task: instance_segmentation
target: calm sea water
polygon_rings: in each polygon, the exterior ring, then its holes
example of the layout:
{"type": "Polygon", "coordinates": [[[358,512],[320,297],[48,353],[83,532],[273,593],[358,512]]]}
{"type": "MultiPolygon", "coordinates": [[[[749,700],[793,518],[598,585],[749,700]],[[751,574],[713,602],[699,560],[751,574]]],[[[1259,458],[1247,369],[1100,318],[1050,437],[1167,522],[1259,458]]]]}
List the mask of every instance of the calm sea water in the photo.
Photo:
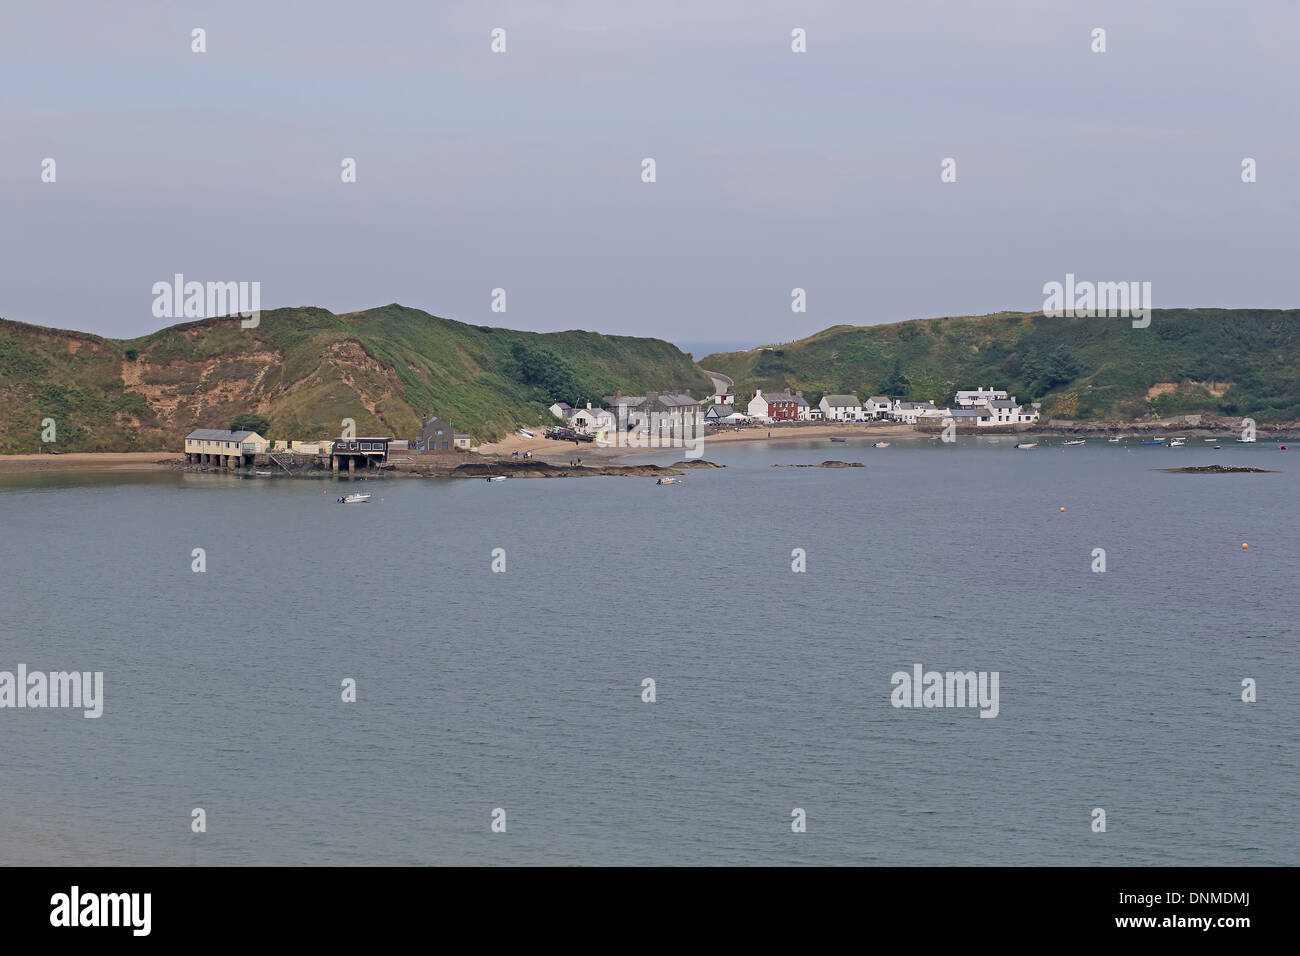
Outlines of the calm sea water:
{"type": "Polygon", "coordinates": [[[338,484],[187,475],[9,478],[0,483],[0,668],[103,670],[106,706],[98,721],[65,710],[0,710],[0,860],[7,862],[258,864],[1298,864],[1297,654],[1297,455],[1259,447],[1032,449],[968,440],[953,448],[935,442],[709,447],[725,470],[692,472],[675,488],[640,479],[372,482],[370,505],[337,506],[338,484]],[[938,670],[999,671],[1000,713],[892,708],[891,675],[919,663],[938,670]],[[1151,469],[1218,461],[1281,468],[1277,475],[1189,476],[1151,469]],[[865,470],[776,469],[772,463],[865,460],[865,470]],[[1242,678],[1258,681],[1258,703],[1240,701],[1242,678]],[[193,807],[207,811],[207,833],[190,833],[193,807]],[[357,703],[340,701],[342,679],[357,680],[357,703]],[[491,573],[491,549],[505,548],[507,572],[491,573]],[[791,573],[793,548],[807,550],[807,573],[791,573]],[[807,833],[790,832],[794,807],[807,811],[807,833]],[[1090,830],[1094,807],[1106,809],[1107,833],[1090,830]],[[207,572],[191,572],[192,549],[205,548],[207,572]],[[1092,573],[1093,548],[1105,548],[1108,571],[1092,573]],[[489,830],[496,807],[506,809],[507,833],[489,830]],[[644,677],[656,680],[656,703],[641,702],[644,677]]]}

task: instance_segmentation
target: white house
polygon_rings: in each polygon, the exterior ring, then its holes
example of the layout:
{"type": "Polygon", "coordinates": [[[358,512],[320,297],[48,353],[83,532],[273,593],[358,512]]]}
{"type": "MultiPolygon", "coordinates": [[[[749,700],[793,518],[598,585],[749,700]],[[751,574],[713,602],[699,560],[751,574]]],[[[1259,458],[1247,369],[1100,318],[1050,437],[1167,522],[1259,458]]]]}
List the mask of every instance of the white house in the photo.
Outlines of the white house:
{"type": "Polygon", "coordinates": [[[571,406],[565,402],[556,402],[550,406],[549,410],[555,417],[566,420],[569,418],[573,410],[571,406]]]}
{"type": "Polygon", "coordinates": [[[707,397],[707,401],[717,405],[734,406],[736,395],[733,389],[726,391],[719,391],[707,397]]]}
{"type": "MultiPolygon", "coordinates": [[[[945,409],[938,413],[939,421],[950,417],[958,426],[997,427],[1038,421],[1039,415],[1037,407],[1023,407],[1017,401],[1013,395],[1005,399],[988,399],[984,402],[967,407],[960,407],[945,409]]],[[[921,417],[924,421],[935,417],[930,413],[925,413],[921,417]]]]}
{"type": "Polygon", "coordinates": [[[858,421],[863,419],[864,415],[863,407],[855,395],[842,394],[836,395],[824,395],[820,402],[819,407],[827,420],[840,421],[858,421]]]}
{"type": "Polygon", "coordinates": [[[866,417],[873,419],[879,419],[888,417],[892,404],[890,399],[885,396],[870,396],[864,405],[864,412],[866,417]]]}
{"type": "Polygon", "coordinates": [[[993,419],[992,424],[1016,424],[1019,420],[1019,413],[1020,407],[1013,397],[1006,399],[995,399],[988,402],[988,407],[993,419]]]}
{"type": "Polygon", "coordinates": [[[955,401],[958,406],[968,408],[978,406],[986,406],[993,400],[1008,400],[1008,393],[1003,390],[988,389],[980,387],[975,390],[960,390],[956,392],[955,401]]]}
{"type": "Polygon", "coordinates": [[[923,416],[931,417],[944,411],[936,408],[933,401],[921,403],[895,400],[888,414],[891,420],[904,423],[915,424],[923,416]]]}
{"type": "MultiPolygon", "coordinates": [[[[813,420],[813,409],[804,398],[802,390],[796,390],[794,397],[797,421],[808,421],[813,420]]],[[[818,418],[822,417],[818,414],[818,418]]]]}
{"type": "Polygon", "coordinates": [[[585,408],[572,411],[568,418],[568,424],[572,429],[586,433],[592,430],[596,424],[597,420],[596,411],[589,408],[585,408]]]}

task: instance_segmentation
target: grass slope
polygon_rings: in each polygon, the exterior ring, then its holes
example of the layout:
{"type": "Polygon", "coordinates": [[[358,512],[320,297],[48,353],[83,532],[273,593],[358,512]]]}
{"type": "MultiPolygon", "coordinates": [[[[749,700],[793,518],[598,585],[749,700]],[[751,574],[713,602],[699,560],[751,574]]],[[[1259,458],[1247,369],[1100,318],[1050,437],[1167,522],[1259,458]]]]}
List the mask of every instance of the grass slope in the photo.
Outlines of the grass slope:
{"type": "Polygon", "coordinates": [[[732,377],[741,391],[802,389],[813,404],[825,393],[886,394],[896,366],[907,381],[901,391],[908,400],[931,400],[947,405],[956,389],[989,386],[1008,389],[1022,401],[1041,400],[1046,418],[1134,420],[1191,413],[1250,416],[1268,422],[1300,420],[1300,310],[1182,309],[1153,311],[1149,328],[1136,329],[1124,318],[1051,318],[1039,313],[1000,313],[982,316],[940,318],[866,327],[836,326],[783,347],[706,356],[699,365],[732,377]]]}
{"type": "Polygon", "coordinates": [[[533,333],[465,324],[395,304],[341,316],[316,307],[264,311],[258,328],[242,329],[237,318],[204,319],[170,327],[136,339],[118,340],[0,320],[0,453],[40,451],[41,421],[55,419],[59,449],[69,451],[121,451],[178,448],[185,433],[196,427],[224,427],[239,412],[256,412],[270,419],[272,438],[337,436],[344,418],[354,419],[359,434],[414,435],[422,414],[435,413],[481,439],[497,437],[520,425],[546,421],[551,401],[595,401],[617,388],[627,393],[675,387],[703,394],[712,384],[677,347],[660,340],[583,332],[533,333]]]}

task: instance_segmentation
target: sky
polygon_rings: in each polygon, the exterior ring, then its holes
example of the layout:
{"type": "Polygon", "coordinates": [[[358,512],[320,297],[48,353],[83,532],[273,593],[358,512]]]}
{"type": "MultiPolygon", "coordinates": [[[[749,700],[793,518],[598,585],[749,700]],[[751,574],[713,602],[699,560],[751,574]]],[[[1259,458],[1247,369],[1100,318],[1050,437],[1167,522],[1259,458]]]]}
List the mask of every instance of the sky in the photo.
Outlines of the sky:
{"type": "Polygon", "coordinates": [[[782,342],[834,325],[1043,308],[1043,285],[1072,273],[1084,281],[1151,281],[1153,305],[1163,307],[1292,307],[1300,170],[1300,3],[1178,0],[785,2],[754,0],[382,2],[54,2],[5,6],[0,21],[0,317],[117,337],[136,337],[173,322],[153,315],[153,285],[181,272],[187,281],[259,281],[262,308],[314,305],[342,313],[397,302],[461,321],[541,331],[580,329],[693,341],[782,342]],[[805,289],[806,312],[792,312],[792,289],[805,289]],[[1255,159],[1257,182],[1242,182],[1242,161],[1255,159]],[[944,159],[955,159],[956,182],[940,181],[944,159]],[[356,182],[342,182],[343,159],[356,160],[356,182]],[[192,52],[194,28],[205,30],[206,52],[192,52]],[[806,31],[806,53],[792,51],[794,29],[806,31]],[[44,159],[55,159],[55,182],[41,181],[44,159]],[[495,28],[505,30],[505,53],[491,50],[495,28]],[[1094,28],[1105,29],[1106,52],[1094,52],[1094,28]],[[655,182],[643,182],[643,159],[655,160],[655,182]],[[496,288],[505,289],[505,312],[491,311],[496,288]]]}

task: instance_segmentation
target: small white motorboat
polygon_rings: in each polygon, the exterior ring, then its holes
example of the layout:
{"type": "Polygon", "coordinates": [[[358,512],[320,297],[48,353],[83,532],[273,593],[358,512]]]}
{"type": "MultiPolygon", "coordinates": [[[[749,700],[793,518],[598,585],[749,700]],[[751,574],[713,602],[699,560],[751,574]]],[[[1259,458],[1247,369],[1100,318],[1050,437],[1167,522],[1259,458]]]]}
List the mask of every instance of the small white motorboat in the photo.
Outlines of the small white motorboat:
{"type": "Polygon", "coordinates": [[[1123,436],[1116,436],[1108,439],[1108,443],[1119,443],[1123,436]]]}
{"type": "Polygon", "coordinates": [[[1062,443],[1065,446],[1077,446],[1084,445],[1087,441],[1084,439],[1070,439],[1072,440],[1067,440],[1062,443]]]}
{"type": "Polygon", "coordinates": [[[1237,443],[1256,443],[1256,438],[1252,437],[1243,437],[1235,439],[1237,443]]]}
{"type": "Polygon", "coordinates": [[[1173,438],[1167,447],[1181,447],[1186,445],[1186,441],[1181,438],[1173,438]]]}
{"type": "Polygon", "coordinates": [[[272,476],[273,473],[269,471],[257,471],[254,473],[258,476],[272,476]]]}
{"type": "Polygon", "coordinates": [[[364,503],[369,501],[372,495],[368,494],[352,493],[338,498],[338,502],[347,504],[356,503],[364,503]]]}
{"type": "Polygon", "coordinates": [[[1038,442],[1022,442],[1014,446],[1018,449],[1030,449],[1038,446],[1038,442]]]}
{"type": "Polygon", "coordinates": [[[873,447],[878,448],[882,448],[889,447],[891,443],[884,441],[879,441],[874,443],[873,447]]]}
{"type": "Polygon", "coordinates": [[[679,478],[674,476],[665,476],[657,479],[656,484],[661,485],[670,485],[679,483],[679,478]]]}
{"type": "Polygon", "coordinates": [[[489,476],[486,480],[490,482],[497,482],[506,480],[508,476],[502,475],[495,476],[489,476]]]}

